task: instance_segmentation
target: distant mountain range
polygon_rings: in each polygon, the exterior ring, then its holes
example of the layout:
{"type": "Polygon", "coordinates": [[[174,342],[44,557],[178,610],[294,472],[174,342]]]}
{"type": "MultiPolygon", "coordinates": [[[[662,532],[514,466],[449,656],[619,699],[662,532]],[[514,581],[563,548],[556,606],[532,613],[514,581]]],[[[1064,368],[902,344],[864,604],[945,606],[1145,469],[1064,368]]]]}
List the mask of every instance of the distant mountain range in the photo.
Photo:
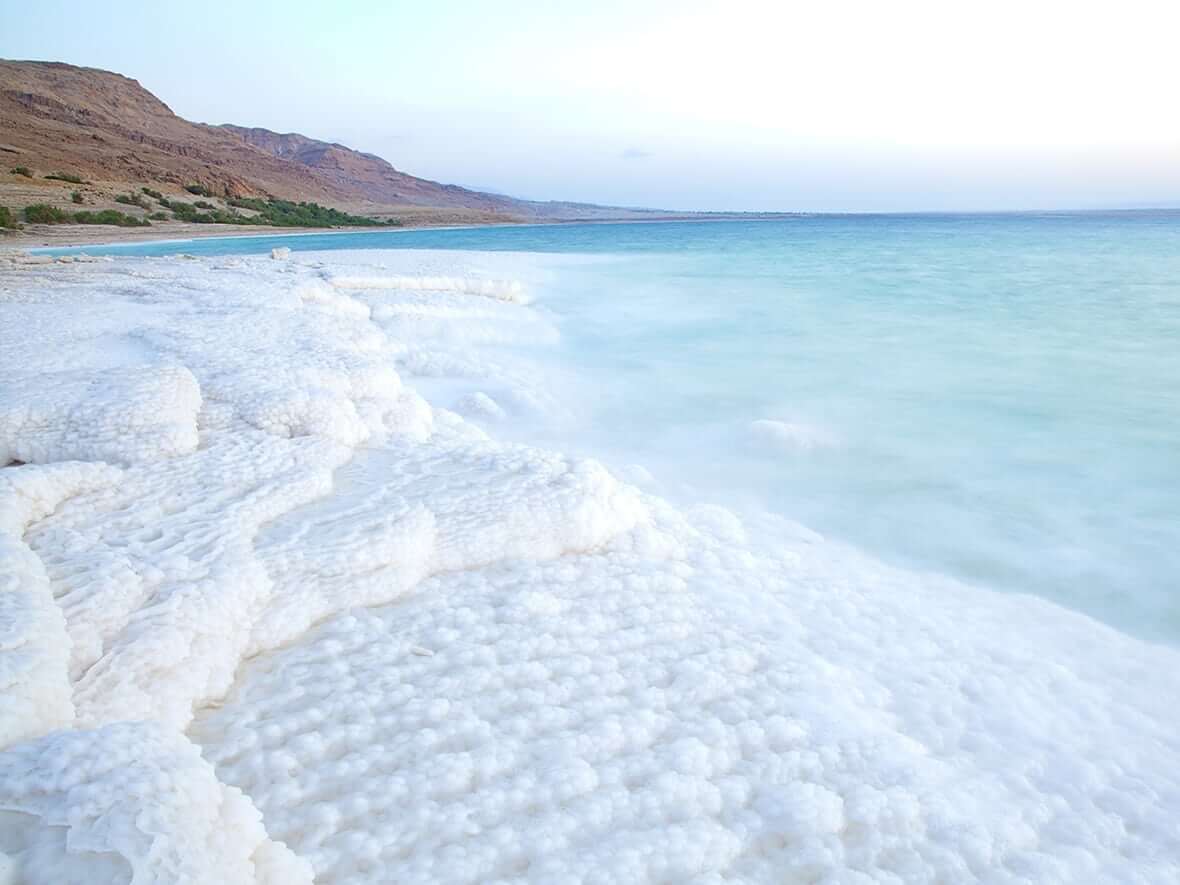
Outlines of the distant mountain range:
{"type": "Polygon", "coordinates": [[[21,166],[53,171],[117,185],[200,185],[214,195],[229,197],[267,197],[316,202],[358,213],[382,215],[413,207],[418,218],[425,210],[447,210],[446,220],[508,221],[654,219],[692,215],[564,202],[535,202],[430,181],[401,172],[380,157],[302,135],[234,125],[210,125],[184,120],[136,81],[116,73],[54,62],[0,61],[0,172],[21,166]]]}

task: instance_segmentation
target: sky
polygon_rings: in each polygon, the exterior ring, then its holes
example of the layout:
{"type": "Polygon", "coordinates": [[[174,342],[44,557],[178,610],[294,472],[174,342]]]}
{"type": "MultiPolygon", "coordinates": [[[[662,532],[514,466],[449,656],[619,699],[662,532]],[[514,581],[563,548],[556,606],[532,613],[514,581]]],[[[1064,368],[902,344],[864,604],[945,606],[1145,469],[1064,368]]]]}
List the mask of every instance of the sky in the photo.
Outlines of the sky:
{"type": "Polygon", "coordinates": [[[664,0],[363,2],[152,2],[39,0],[34,13],[23,1],[0,0],[0,57],[62,61],[117,71],[138,80],[184,118],[299,132],[377,154],[411,174],[519,196],[677,209],[816,211],[974,210],[1180,205],[1180,43],[1180,1],[920,0],[795,2],[664,0]]]}

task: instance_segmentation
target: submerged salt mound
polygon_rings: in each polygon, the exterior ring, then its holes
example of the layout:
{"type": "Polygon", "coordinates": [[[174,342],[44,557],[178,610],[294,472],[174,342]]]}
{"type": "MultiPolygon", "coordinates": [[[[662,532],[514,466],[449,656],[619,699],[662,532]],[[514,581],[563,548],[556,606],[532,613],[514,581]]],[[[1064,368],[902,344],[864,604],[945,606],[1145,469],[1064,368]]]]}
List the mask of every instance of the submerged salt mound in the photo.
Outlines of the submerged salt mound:
{"type": "Polygon", "coordinates": [[[0,829],[15,881],[32,885],[119,885],[130,882],[200,885],[298,885],[313,882],[307,863],[267,837],[258,810],[237,789],[222,785],[196,747],[182,736],[149,722],[113,724],[102,729],[58,732],[0,753],[0,829]]]}
{"type": "Polygon", "coordinates": [[[471,295],[477,295],[515,303],[528,303],[522,283],[516,280],[494,280],[460,277],[434,276],[405,276],[399,275],[383,276],[371,275],[367,276],[335,276],[328,278],[331,284],[340,289],[363,290],[399,290],[445,292],[456,292],[471,295]]]}
{"type": "Polygon", "coordinates": [[[197,381],[187,369],[167,366],[115,368],[103,371],[21,372],[6,371],[0,381],[0,465],[13,460],[29,463],[45,463],[72,459],[127,464],[193,451],[197,444],[196,417],[202,401],[197,381]]]}
{"type": "Polygon", "coordinates": [[[503,420],[507,417],[507,413],[491,396],[481,391],[475,391],[462,397],[456,405],[456,411],[463,415],[474,419],[491,422],[498,422],[503,420]]]}
{"type": "Polygon", "coordinates": [[[749,441],[757,447],[769,452],[780,454],[790,454],[813,451],[832,447],[837,444],[836,437],[830,431],[812,424],[795,421],[791,422],[767,419],[759,419],[750,423],[747,429],[749,441]]]}
{"type": "Polygon", "coordinates": [[[320,884],[381,880],[431,883],[721,881],[959,882],[1172,882],[1180,873],[1180,837],[1167,810],[1180,807],[1180,742],[1167,712],[1178,686],[1174,657],[1036,601],[991,596],[853,559],[833,561],[822,546],[752,548],[733,518],[711,513],[694,525],[653,503],[655,517],[598,554],[462,571],[430,580],[398,605],[338,615],[292,647],[252,660],[226,704],[200,715],[191,732],[224,781],[241,786],[262,809],[270,832],[313,863],[320,884]],[[1093,658],[1096,641],[1113,653],[1093,658]]]}

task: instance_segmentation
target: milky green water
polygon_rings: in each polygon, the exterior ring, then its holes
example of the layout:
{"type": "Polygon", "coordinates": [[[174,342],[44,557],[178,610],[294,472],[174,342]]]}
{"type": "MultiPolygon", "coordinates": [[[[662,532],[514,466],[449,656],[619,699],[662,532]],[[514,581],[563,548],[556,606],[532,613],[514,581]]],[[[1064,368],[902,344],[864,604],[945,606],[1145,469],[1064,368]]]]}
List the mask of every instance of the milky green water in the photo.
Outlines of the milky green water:
{"type": "Polygon", "coordinates": [[[113,254],[225,254],[263,251],[281,243],[297,250],[378,247],[490,249],[602,255],[603,260],[571,262],[539,296],[561,331],[561,345],[535,353],[538,368],[561,366],[573,420],[532,430],[539,441],[598,454],[612,464],[642,463],[666,493],[772,510],[894,562],[944,572],[993,589],[1043,595],[1151,639],[1180,641],[1180,215],[1169,212],[1108,214],[812,217],[773,222],[588,225],[208,240],[105,250],[113,254]]]}

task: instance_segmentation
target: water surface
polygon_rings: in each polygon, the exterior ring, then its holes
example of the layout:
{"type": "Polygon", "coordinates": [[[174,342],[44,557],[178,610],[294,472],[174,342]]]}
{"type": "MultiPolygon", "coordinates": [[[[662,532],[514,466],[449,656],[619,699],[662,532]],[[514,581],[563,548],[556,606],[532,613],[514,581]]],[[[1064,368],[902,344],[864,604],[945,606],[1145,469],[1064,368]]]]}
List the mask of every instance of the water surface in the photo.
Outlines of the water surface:
{"type": "Polygon", "coordinates": [[[536,294],[561,331],[561,344],[538,358],[560,363],[571,420],[527,428],[539,441],[597,454],[614,465],[643,464],[659,490],[673,497],[703,497],[743,508],[767,508],[896,563],[944,572],[993,589],[1043,595],[1144,637],[1177,641],[1180,633],[1180,215],[1174,213],[1067,213],[1030,215],[818,216],[771,222],[607,224],[225,238],[80,250],[117,255],[251,254],[286,244],[296,251],[348,248],[450,248],[600,255],[602,260],[569,262],[536,294]]]}

